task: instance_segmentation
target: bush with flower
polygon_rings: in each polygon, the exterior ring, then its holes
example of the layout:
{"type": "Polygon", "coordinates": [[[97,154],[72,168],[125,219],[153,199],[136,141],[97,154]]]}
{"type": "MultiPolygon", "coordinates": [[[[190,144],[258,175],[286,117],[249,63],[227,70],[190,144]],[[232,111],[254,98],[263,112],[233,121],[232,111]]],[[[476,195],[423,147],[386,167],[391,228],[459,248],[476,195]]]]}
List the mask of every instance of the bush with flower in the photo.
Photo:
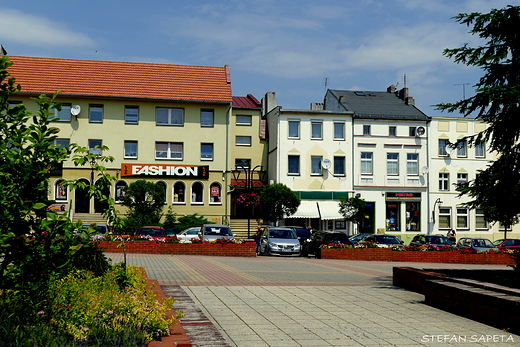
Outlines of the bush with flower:
{"type": "Polygon", "coordinates": [[[222,237],[220,238],[215,239],[217,240],[211,241],[208,243],[221,244],[232,244],[236,242],[234,240],[229,238],[222,237]]]}
{"type": "Polygon", "coordinates": [[[320,245],[319,248],[326,249],[337,249],[348,248],[352,248],[352,246],[350,245],[346,245],[343,243],[339,241],[333,241],[323,244],[320,245]]]}
{"type": "Polygon", "coordinates": [[[260,204],[260,195],[256,193],[252,192],[250,193],[245,193],[239,194],[237,198],[236,197],[236,202],[238,205],[249,206],[259,206],[260,204]]]}

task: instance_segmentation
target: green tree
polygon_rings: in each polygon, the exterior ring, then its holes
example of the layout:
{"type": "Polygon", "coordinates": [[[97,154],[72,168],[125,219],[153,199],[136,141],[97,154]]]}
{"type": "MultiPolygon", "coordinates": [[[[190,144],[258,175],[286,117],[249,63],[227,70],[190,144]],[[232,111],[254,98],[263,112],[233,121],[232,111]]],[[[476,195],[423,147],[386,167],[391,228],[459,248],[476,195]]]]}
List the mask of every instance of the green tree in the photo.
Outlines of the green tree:
{"type": "Polygon", "coordinates": [[[339,212],[346,220],[351,222],[357,225],[359,230],[365,218],[365,213],[366,201],[358,197],[351,197],[349,198],[344,198],[340,200],[339,207],[339,212]]]}
{"type": "Polygon", "coordinates": [[[204,224],[211,224],[211,222],[204,217],[195,213],[195,214],[184,216],[179,217],[177,222],[174,227],[175,233],[179,233],[188,228],[193,227],[198,227],[203,225],[204,224]]]}
{"type": "Polygon", "coordinates": [[[289,188],[283,184],[279,183],[271,184],[264,187],[260,193],[260,200],[261,214],[263,219],[271,222],[275,222],[280,219],[284,218],[284,216],[290,216],[296,212],[301,202],[299,197],[289,188]]]}
{"type": "MultiPolygon", "coordinates": [[[[73,145],[70,149],[57,147],[54,143],[60,130],[53,127],[51,122],[55,117],[50,109],[61,109],[61,104],[54,101],[56,94],[51,98],[44,95],[34,99],[40,109],[35,115],[22,104],[10,107],[9,102],[10,97],[22,89],[9,75],[6,69],[13,64],[6,57],[0,57],[0,289],[14,289],[30,293],[29,297],[42,291],[50,278],[63,276],[73,269],[87,269],[100,274],[108,268],[109,263],[100,250],[88,239],[80,237],[73,232],[80,225],[71,222],[67,216],[47,211],[47,207],[55,202],[48,199],[49,179],[52,171],[73,153],[75,163],[80,164],[83,148],[73,145]]],[[[93,194],[97,187],[89,187],[93,194]]]]}
{"type": "Polygon", "coordinates": [[[124,198],[121,205],[128,207],[128,212],[125,221],[125,228],[127,232],[135,232],[136,229],[145,225],[160,225],[165,199],[165,192],[163,186],[159,184],[144,180],[137,180],[124,188],[124,198]]]}
{"type": "Polygon", "coordinates": [[[483,70],[484,74],[476,85],[476,95],[454,103],[445,103],[436,105],[440,110],[460,113],[466,117],[476,114],[476,118],[486,123],[487,127],[484,131],[461,139],[456,144],[466,141],[470,146],[483,143],[489,143],[489,151],[497,154],[498,158],[467,185],[458,185],[461,196],[466,195],[472,199],[464,205],[472,209],[481,208],[487,220],[498,222],[507,227],[519,222],[520,205],[518,201],[520,194],[520,146],[519,142],[520,130],[519,114],[520,86],[520,12],[520,6],[508,6],[502,9],[494,9],[485,14],[477,13],[461,13],[453,18],[458,22],[472,28],[469,33],[478,36],[486,42],[483,46],[472,48],[467,44],[459,48],[445,50],[443,54],[458,63],[479,67],[483,70]]]}

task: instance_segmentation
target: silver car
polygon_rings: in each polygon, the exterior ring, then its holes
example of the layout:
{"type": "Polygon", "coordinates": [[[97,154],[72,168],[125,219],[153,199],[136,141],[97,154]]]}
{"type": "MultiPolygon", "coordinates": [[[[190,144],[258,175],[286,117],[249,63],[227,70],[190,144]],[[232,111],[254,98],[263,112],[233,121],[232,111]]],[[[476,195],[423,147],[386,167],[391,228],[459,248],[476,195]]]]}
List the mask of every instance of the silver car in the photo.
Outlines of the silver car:
{"type": "Polygon", "coordinates": [[[200,229],[197,236],[205,241],[213,241],[224,238],[229,239],[234,241],[234,235],[231,230],[229,226],[224,225],[212,224],[204,224],[200,229]]]}
{"type": "Polygon", "coordinates": [[[272,255],[299,256],[301,251],[301,246],[297,236],[294,230],[288,228],[272,227],[265,227],[260,240],[260,245],[257,252],[257,255],[272,255]]]}
{"type": "Polygon", "coordinates": [[[460,239],[457,243],[457,248],[461,249],[465,249],[472,250],[477,252],[482,251],[497,251],[498,249],[489,239],[481,238],[471,238],[465,237],[460,239]]]}
{"type": "Polygon", "coordinates": [[[181,243],[189,243],[193,238],[197,239],[199,238],[198,234],[200,230],[200,227],[192,227],[187,229],[186,229],[181,232],[175,236],[179,239],[181,243]]]}

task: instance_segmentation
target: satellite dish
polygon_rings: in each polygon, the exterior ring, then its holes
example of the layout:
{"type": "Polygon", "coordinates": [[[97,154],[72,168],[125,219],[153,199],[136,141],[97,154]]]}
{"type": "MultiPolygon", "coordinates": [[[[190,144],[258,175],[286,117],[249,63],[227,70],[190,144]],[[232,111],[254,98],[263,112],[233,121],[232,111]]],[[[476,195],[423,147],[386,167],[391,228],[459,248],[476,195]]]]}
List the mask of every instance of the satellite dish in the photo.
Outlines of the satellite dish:
{"type": "Polygon", "coordinates": [[[328,170],[331,166],[332,164],[330,159],[324,159],[321,161],[321,165],[323,169],[328,170]]]}
{"type": "Polygon", "coordinates": [[[423,166],[421,170],[424,176],[425,175],[428,173],[429,173],[429,168],[427,166],[423,166]]]}
{"type": "Polygon", "coordinates": [[[455,146],[451,145],[447,145],[445,149],[445,150],[448,155],[451,155],[455,150],[456,149],[455,146]]]}
{"type": "Polygon", "coordinates": [[[73,105],[71,108],[71,114],[75,116],[76,116],[80,113],[81,109],[82,108],[78,105],[73,105]]]}
{"type": "Polygon", "coordinates": [[[425,128],[421,126],[420,126],[416,128],[416,136],[419,137],[425,134],[425,128]]]}

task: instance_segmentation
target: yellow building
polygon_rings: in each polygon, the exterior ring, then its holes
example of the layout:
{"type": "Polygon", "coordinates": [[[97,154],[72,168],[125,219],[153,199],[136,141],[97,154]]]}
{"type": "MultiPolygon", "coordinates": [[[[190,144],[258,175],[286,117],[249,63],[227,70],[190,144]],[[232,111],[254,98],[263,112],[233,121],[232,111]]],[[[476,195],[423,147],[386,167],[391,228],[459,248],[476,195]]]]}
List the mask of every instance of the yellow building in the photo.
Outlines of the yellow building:
{"type": "MultiPolygon", "coordinates": [[[[24,103],[29,110],[36,112],[37,105],[30,98],[42,94],[53,94],[60,91],[57,101],[62,102],[62,110],[56,113],[59,119],[52,124],[60,129],[58,143],[65,146],[72,142],[96,152],[99,145],[110,147],[108,154],[116,159],[107,166],[108,172],[118,178],[109,195],[120,201],[123,187],[139,179],[144,179],[163,184],[166,194],[165,212],[169,205],[178,216],[197,213],[217,223],[228,223],[231,207],[229,189],[232,179],[231,171],[236,167],[235,155],[240,159],[249,159],[252,164],[261,164],[262,153],[259,145],[260,105],[251,103],[232,112],[232,99],[229,67],[215,67],[77,60],[11,56],[12,65],[8,71],[22,87],[21,93],[14,94],[10,103],[24,103]],[[243,124],[249,116],[250,125],[243,124]]],[[[69,179],[82,179],[89,185],[95,180],[89,167],[75,167],[71,161],[63,163],[63,171],[52,178],[49,196],[76,218],[90,223],[101,211],[101,205],[80,191],[67,191],[59,182],[69,179]]],[[[118,210],[125,213],[124,207],[119,205],[118,210]]]]}

